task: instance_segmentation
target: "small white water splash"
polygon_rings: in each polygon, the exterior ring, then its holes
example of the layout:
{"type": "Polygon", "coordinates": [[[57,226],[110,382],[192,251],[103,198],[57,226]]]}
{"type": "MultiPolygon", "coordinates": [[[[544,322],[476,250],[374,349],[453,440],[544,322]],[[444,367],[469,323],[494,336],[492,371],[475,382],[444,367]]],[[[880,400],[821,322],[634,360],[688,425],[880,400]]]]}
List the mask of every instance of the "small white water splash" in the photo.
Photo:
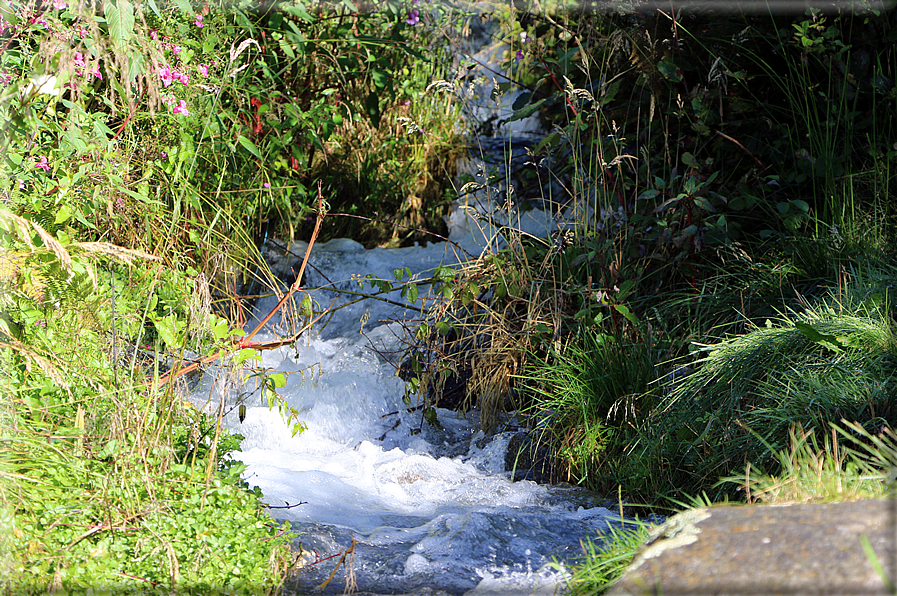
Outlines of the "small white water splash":
{"type": "MultiPolygon", "coordinates": [[[[421,314],[392,304],[367,300],[339,310],[325,328],[305,334],[294,346],[264,352],[260,367],[286,375],[286,386],[279,391],[308,429],[294,437],[277,410],[270,410],[259,395],[242,396],[248,407],[242,424],[233,406],[225,418],[226,426],[245,437],[239,457],[248,467],[243,477],[262,490],[266,504],[284,509],[271,509],[276,518],[291,521],[310,563],[289,584],[289,589],[306,593],[327,579],[339,558],[355,541],[354,556],[327,587],[327,593],[340,593],[347,587],[346,569],[362,594],[551,594],[567,577],[563,564],[581,556],[580,540],[602,531],[614,517],[611,511],[572,500],[573,490],[546,487],[529,481],[512,482],[504,467],[509,434],[487,437],[477,430],[475,412],[464,418],[451,411],[437,409],[442,431],[422,421],[421,411],[410,411],[403,401],[405,387],[394,371],[409,326],[401,321],[421,314]]],[[[451,243],[436,243],[423,247],[365,250],[354,241],[334,241],[314,247],[305,286],[359,290],[353,277],[370,273],[391,280],[394,269],[408,267],[420,278],[427,278],[438,265],[453,265],[467,253],[476,255],[493,242],[494,229],[458,213],[452,217],[451,243]]],[[[191,399],[211,409],[222,399],[230,406],[252,386],[227,389],[208,376],[191,399]]],[[[555,225],[541,211],[514,217],[528,232],[545,236],[555,225]]],[[[348,302],[351,297],[320,288],[311,293],[321,306],[348,302]]],[[[273,298],[257,306],[264,315],[275,305],[273,298]]],[[[261,341],[277,337],[271,328],[256,337],[261,341]]],[[[388,297],[401,302],[397,291],[388,297]]]]}

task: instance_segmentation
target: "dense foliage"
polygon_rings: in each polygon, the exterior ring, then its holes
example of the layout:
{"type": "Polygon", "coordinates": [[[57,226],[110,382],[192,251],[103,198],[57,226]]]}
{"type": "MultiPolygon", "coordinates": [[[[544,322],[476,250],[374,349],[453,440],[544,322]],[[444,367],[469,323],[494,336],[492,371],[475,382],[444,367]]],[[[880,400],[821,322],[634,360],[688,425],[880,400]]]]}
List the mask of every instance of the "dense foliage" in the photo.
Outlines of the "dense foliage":
{"type": "Polygon", "coordinates": [[[619,486],[640,500],[658,503],[704,492],[735,497],[739,487],[716,482],[749,464],[777,472],[776,450],[786,448],[791,422],[823,431],[843,417],[869,428],[897,422],[891,409],[893,361],[890,285],[894,279],[895,122],[897,66],[891,48],[894,12],[859,6],[852,11],[796,14],[746,14],[696,10],[673,13],[499,11],[508,78],[494,89],[513,98],[513,121],[537,114],[553,130],[529,149],[531,156],[514,180],[488,176],[471,182],[466,189],[491,189],[502,201],[492,218],[519,205],[549,208],[556,216],[557,234],[547,241],[500,228],[508,247],[460,270],[434,315],[441,321],[425,339],[436,356],[417,362],[430,388],[469,370],[470,403],[480,403],[486,427],[500,429],[502,408],[523,408],[531,415],[527,423],[554,450],[566,472],[559,477],[608,493],[619,486]],[[846,338],[831,354],[819,337],[854,337],[854,324],[878,333],[875,343],[846,338]],[[774,336],[805,339],[769,349],[781,359],[759,360],[753,350],[774,336]],[[732,374],[746,380],[734,386],[716,363],[734,360],[732,374]],[[813,373],[791,372],[800,363],[813,373]]]}

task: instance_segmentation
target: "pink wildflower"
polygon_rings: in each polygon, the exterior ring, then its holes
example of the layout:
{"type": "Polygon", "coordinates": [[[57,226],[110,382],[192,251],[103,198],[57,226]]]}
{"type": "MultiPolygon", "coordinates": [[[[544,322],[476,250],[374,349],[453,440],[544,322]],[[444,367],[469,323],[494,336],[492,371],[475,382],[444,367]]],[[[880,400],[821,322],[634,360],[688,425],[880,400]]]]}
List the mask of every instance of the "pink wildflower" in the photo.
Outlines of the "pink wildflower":
{"type": "Polygon", "coordinates": [[[79,66],[85,66],[85,63],[83,58],[83,54],[80,52],[76,52],[75,55],[74,64],[78,65],[79,66]]]}
{"type": "Polygon", "coordinates": [[[24,190],[25,188],[25,181],[21,179],[17,179],[19,188],[20,190],[24,190]]]}
{"type": "Polygon", "coordinates": [[[36,168],[38,168],[42,169],[46,171],[50,171],[50,166],[48,165],[48,161],[47,157],[43,156],[39,160],[35,165],[36,168]]]}
{"type": "Polygon", "coordinates": [[[90,74],[99,79],[102,80],[103,78],[102,74],[99,69],[99,65],[96,65],[93,69],[88,72],[88,74],[90,74]]]}
{"type": "Polygon", "coordinates": [[[5,85],[9,85],[12,80],[12,76],[4,70],[0,72],[0,82],[1,82],[5,85]]]}
{"type": "Polygon", "coordinates": [[[173,72],[172,74],[174,79],[178,80],[180,82],[185,86],[189,84],[189,76],[183,73],[173,72]]]}
{"type": "Polygon", "coordinates": [[[180,53],[182,49],[181,47],[177,45],[173,45],[171,48],[172,52],[176,55],[180,53]]]}
{"type": "Polygon", "coordinates": [[[155,40],[153,41],[158,41],[158,33],[156,30],[152,30],[150,33],[151,39],[155,40]]]}
{"type": "Polygon", "coordinates": [[[181,100],[180,105],[173,108],[173,113],[177,114],[180,113],[185,116],[189,116],[189,111],[186,105],[185,100],[181,100]]]}
{"type": "Polygon", "coordinates": [[[164,87],[168,87],[173,83],[174,76],[169,66],[166,66],[159,71],[158,72],[164,87]]]}
{"type": "Polygon", "coordinates": [[[54,0],[53,3],[53,7],[57,10],[62,10],[66,8],[67,7],[67,3],[63,0],[54,0]]]}
{"type": "Polygon", "coordinates": [[[89,32],[86,28],[82,27],[79,30],[79,35],[82,39],[89,36],[89,32]]]}
{"type": "Polygon", "coordinates": [[[201,14],[197,14],[194,23],[194,25],[198,27],[198,28],[202,28],[204,26],[203,21],[203,15],[201,14]]]}
{"type": "Polygon", "coordinates": [[[270,188],[270,183],[268,182],[264,182],[263,185],[264,188],[266,189],[270,188]]]}
{"type": "Polygon", "coordinates": [[[204,77],[208,77],[208,66],[205,64],[200,64],[198,67],[201,76],[204,77]]]}

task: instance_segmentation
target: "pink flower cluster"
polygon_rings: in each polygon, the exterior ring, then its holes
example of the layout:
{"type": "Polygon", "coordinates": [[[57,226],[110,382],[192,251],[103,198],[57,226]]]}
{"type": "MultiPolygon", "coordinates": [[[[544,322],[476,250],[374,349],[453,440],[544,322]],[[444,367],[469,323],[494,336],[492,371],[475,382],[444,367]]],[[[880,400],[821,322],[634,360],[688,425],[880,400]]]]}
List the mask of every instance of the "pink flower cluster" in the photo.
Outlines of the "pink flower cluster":
{"type": "Polygon", "coordinates": [[[180,73],[171,69],[170,66],[166,65],[158,71],[160,77],[164,87],[169,87],[175,79],[180,82],[185,86],[189,84],[189,76],[184,73],[180,73]]]}
{"type": "MultiPolygon", "coordinates": [[[[81,67],[86,66],[84,55],[80,52],[75,52],[74,64],[81,67]]],[[[87,72],[88,75],[92,75],[96,78],[103,79],[102,73],[100,72],[98,63],[92,69],[87,72]]],[[[75,70],[75,71],[78,76],[83,76],[83,71],[79,68],[75,70]]]]}
{"type": "Polygon", "coordinates": [[[189,116],[189,110],[185,100],[180,100],[179,105],[172,105],[179,100],[173,98],[163,98],[163,102],[172,107],[172,113],[177,114],[181,114],[185,116],[189,116]]]}

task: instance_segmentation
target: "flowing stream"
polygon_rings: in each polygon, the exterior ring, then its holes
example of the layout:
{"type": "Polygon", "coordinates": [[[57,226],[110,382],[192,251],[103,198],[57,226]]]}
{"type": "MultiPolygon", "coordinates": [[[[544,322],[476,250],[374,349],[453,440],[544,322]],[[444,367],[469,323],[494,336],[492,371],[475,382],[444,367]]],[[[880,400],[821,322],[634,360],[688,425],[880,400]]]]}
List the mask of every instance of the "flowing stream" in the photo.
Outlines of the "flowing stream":
{"type": "MultiPolygon", "coordinates": [[[[336,594],[353,590],[361,594],[554,594],[568,577],[567,566],[582,556],[581,542],[620,522],[596,495],[571,487],[551,487],[524,480],[513,483],[504,462],[512,431],[486,437],[478,430],[476,412],[462,416],[452,411],[436,409],[441,430],[422,420],[422,411],[407,407],[405,384],[395,373],[419,314],[395,291],[388,296],[394,304],[368,299],[341,308],[322,326],[323,320],[291,346],[264,352],[260,367],[286,376],[286,386],[277,390],[307,428],[295,437],[276,407],[270,409],[255,379],[236,387],[219,371],[208,371],[202,385],[191,395],[194,402],[215,412],[223,399],[227,427],[245,437],[238,457],[248,466],[243,477],[260,488],[275,518],[289,522],[299,535],[295,549],[306,564],[287,584],[288,593],[310,593],[327,581],[345,552],[355,545],[322,592],[336,594]],[[246,404],[244,421],[239,420],[237,403],[246,404]]],[[[497,230],[458,208],[449,220],[450,241],[407,248],[366,250],[353,240],[334,240],[314,247],[304,282],[319,308],[348,304],[357,298],[334,290],[360,291],[357,277],[372,274],[391,281],[394,269],[407,267],[416,279],[428,279],[438,265],[455,265],[499,245],[497,230]]],[[[545,238],[560,225],[544,211],[506,214],[502,222],[545,238]]],[[[538,125],[532,120],[515,122],[516,131],[500,121],[510,115],[510,97],[481,108],[479,118],[498,113],[498,129],[505,139],[530,135],[538,125]]],[[[300,241],[289,248],[293,255],[275,252],[268,258],[283,271],[298,271],[306,245],[300,241]]],[[[297,324],[277,315],[256,340],[274,339],[295,330],[297,324]]],[[[259,315],[267,314],[277,302],[272,297],[256,304],[259,315]]],[[[496,49],[483,48],[478,59],[495,65],[496,49]]],[[[464,165],[470,174],[488,173],[490,163],[464,165]]],[[[514,143],[490,140],[500,148],[514,143]]],[[[470,200],[484,199],[482,191],[470,200]]]]}
{"type": "MultiPolygon", "coordinates": [[[[303,335],[294,345],[264,352],[260,367],[286,375],[286,386],[277,390],[308,428],[294,437],[277,408],[270,409],[252,379],[242,386],[229,385],[221,371],[210,370],[191,398],[212,411],[224,399],[227,427],[245,437],[239,457],[248,467],[243,477],[260,488],[268,505],[277,519],[289,521],[297,532],[306,565],[288,584],[293,593],[308,593],[327,580],[343,553],[355,542],[354,553],[337,571],[324,593],[340,593],[353,585],[361,594],[552,594],[567,576],[565,566],[582,554],[580,540],[593,537],[620,518],[598,504],[597,496],[575,488],[551,487],[528,481],[512,482],[504,464],[510,432],[485,437],[477,428],[475,411],[464,417],[452,411],[437,409],[442,431],[423,421],[420,410],[410,410],[404,401],[405,383],[396,376],[396,366],[410,326],[402,321],[419,317],[419,312],[384,302],[367,300],[339,309],[327,324],[303,335]],[[236,403],[248,405],[241,424],[236,403]]],[[[487,244],[491,232],[459,211],[453,216],[451,238],[455,243],[433,243],[423,247],[366,250],[351,240],[336,240],[314,247],[305,281],[318,305],[345,304],[356,297],[332,292],[332,288],[358,291],[354,276],[372,274],[391,280],[394,269],[408,267],[418,278],[428,278],[437,265],[458,263],[458,246],[475,255],[487,244]]],[[[530,211],[516,222],[529,232],[545,234],[549,225],[543,213],[530,211]]],[[[277,316],[257,338],[262,342],[286,331],[287,320],[277,316]]],[[[273,297],[258,304],[258,313],[268,313],[275,304],[273,297]]],[[[291,249],[301,257],[304,244],[299,242],[291,249]]],[[[389,298],[402,302],[397,290],[389,298]]]]}

